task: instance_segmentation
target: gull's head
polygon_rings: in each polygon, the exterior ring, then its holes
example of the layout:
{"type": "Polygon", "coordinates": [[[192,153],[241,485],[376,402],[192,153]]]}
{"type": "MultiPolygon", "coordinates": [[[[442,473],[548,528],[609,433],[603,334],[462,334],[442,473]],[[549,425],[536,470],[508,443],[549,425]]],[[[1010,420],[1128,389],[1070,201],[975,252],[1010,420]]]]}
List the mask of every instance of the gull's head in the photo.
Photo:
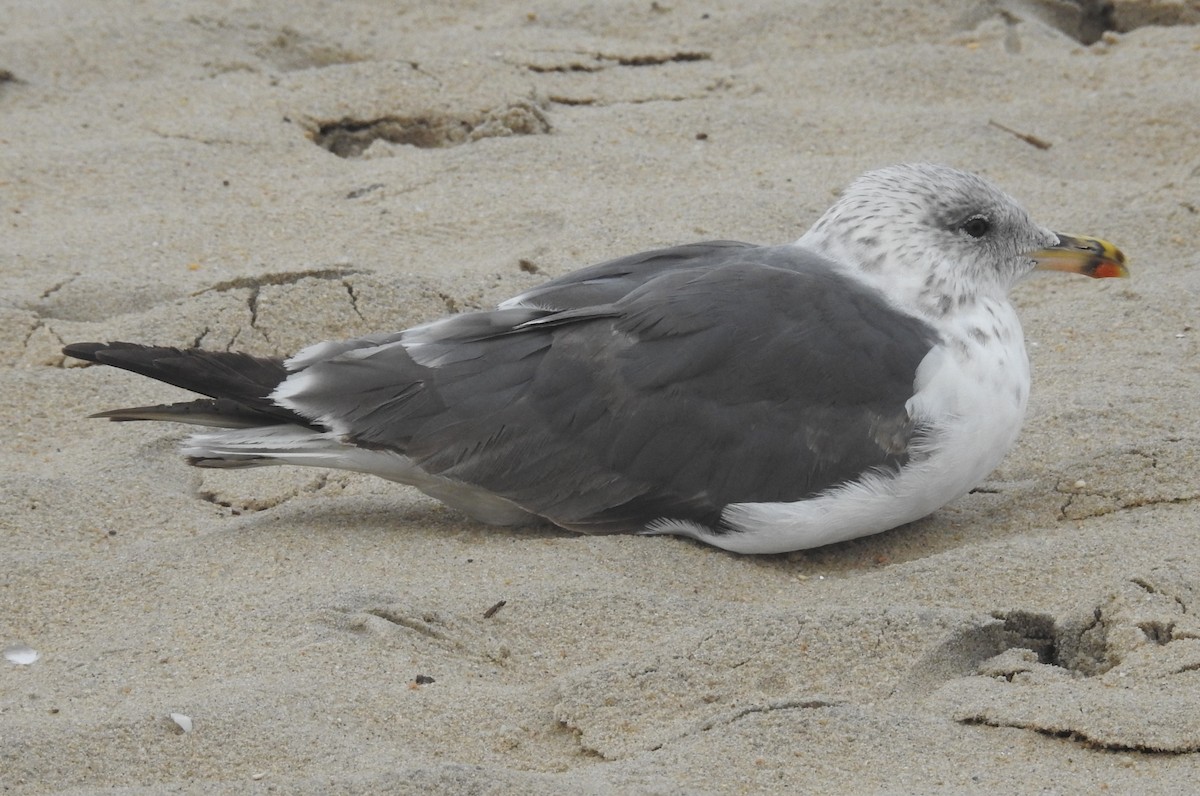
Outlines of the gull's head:
{"type": "Polygon", "coordinates": [[[1014,284],[1037,267],[1103,276],[1126,276],[1122,252],[1104,241],[1060,235],[1036,223],[1018,202],[980,176],[936,164],[903,164],[872,171],[858,178],[797,244],[815,249],[858,273],[902,304],[938,318],[973,304],[982,297],[1004,300],[1014,284]]]}

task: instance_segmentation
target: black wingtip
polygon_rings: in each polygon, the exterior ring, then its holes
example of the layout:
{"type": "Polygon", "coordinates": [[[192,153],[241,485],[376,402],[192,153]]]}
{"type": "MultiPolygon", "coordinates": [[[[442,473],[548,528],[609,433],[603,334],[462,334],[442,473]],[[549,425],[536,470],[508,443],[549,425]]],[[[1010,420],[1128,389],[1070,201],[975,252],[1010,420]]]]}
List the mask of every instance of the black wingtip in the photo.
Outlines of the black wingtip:
{"type": "Polygon", "coordinates": [[[122,368],[122,362],[136,362],[145,360],[147,354],[161,356],[165,354],[180,354],[180,349],[158,346],[154,346],[118,341],[110,342],[86,342],[72,343],[63,347],[62,351],[65,355],[82,360],[103,364],[111,364],[122,368]]]}
{"type": "Polygon", "coordinates": [[[89,418],[106,419],[119,422],[136,421],[165,421],[227,429],[240,428],[256,428],[280,423],[280,418],[248,407],[228,399],[211,399],[205,398],[191,401],[107,410],[91,414],[89,418]]]}
{"type": "Polygon", "coordinates": [[[88,362],[115,367],[204,395],[210,399],[171,405],[168,412],[162,407],[135,407],[96,415],[113,420],[167,420],[226,428],[249,427],[284,422],[307,426],[311,421],[274,403],[270,396],[274,390],[288,375],[282,360],[233,352],[209,351],[197,348],[184,349],[116,341],[112,342],[79,342],[66,345],[62,350],[64,355],[88,362]]]}
{"type": "Polygon", "coordinates": [[[62,353],[67,356],[73,358],[91,362],[97,362],[97,353],[110,345],[109,343],[89,342],[80,342],[66,345],[62,349],[62,353]]]}

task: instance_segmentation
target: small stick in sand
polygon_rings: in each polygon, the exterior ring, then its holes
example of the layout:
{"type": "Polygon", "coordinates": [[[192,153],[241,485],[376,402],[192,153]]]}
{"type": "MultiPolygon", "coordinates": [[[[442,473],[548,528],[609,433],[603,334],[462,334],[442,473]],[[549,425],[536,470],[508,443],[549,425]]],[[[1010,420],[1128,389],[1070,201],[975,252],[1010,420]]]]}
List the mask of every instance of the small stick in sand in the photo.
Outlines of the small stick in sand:
{"type": "Polygon", "coordinates": [[[1037,148],[1041,150],[1048,150],[1052,145],[1050,142],[1031,134],[1022,133],[993,120],[989,120],[989,124],[1003,131],[1011,134],[1037,148]]]}

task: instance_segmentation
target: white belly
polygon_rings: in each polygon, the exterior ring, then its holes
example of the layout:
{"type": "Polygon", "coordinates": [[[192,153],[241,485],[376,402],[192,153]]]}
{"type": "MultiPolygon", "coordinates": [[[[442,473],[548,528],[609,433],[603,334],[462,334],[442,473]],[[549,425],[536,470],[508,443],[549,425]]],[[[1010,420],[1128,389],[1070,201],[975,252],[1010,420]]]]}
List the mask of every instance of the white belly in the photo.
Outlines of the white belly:
{"type": "Polygon", "coordinates": [[[962,336],[932,350],[918,369],[914,395],[908,403],[910,415],[933,431],[911,451],[910,461],[897,473],[873,473],[809,499],[790,503],[733,503],[723,511],[722,520],[735,531],[718,534],[696,526],[658,527],[657,532],[681,533],[740,553],[774,553],[814,547],[877,533],[919,519],[971,490],[987,477],[1016,441],[1026,408],[1030,375],[1021,329],[1011,305],[981,305],[972,315],[962,318],[962,336]],[[983,330],[991,340],[985,343],[970,334],[971,329],[983,330]]]}

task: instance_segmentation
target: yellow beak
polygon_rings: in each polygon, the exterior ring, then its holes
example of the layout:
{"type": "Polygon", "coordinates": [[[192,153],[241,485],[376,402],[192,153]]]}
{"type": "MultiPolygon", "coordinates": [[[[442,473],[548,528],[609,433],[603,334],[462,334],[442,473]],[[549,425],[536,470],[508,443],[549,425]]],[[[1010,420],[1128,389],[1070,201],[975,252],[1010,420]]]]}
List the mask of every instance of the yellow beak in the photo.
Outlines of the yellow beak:
{"type": "Polygon", "coordinates": [[[1052,270],[1076,273],[1095,278],[1126,278],[1130,275],[1125,265],[1125,254],[1110,242],[1090,237],[1059,235],[1058,244],[1029,253],[1035,262],[1037,270],[1052,270]]]}

